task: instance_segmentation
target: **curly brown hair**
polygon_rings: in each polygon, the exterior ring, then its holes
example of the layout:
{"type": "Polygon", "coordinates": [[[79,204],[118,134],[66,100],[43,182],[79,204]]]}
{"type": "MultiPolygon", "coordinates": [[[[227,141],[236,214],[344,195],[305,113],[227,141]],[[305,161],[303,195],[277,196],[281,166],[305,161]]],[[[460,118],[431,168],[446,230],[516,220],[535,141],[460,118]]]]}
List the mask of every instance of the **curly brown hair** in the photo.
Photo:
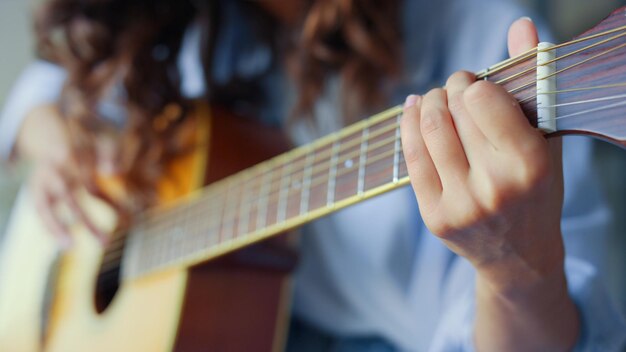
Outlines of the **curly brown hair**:
{"type": "MultiPolygon", "coordinates": [[[[95,138],[105,135],[115,135],[123,147],[119,159],[126,187],[141,208],[155,201],[155,185],[165,164],[185,150],[175,137],[181,131],[188,106],[180,91],[181,74],[176,63],[184,32],[193,20],[198,20],[203,34],[201,44],[208,102],[228,106],[235,99],[252,99],[255,95],[255,81],[263,77],[236,78],[226,83],[216,82],[210,74],[220,28],[220,9],[226,0],[201,1],[183,0],[49,0],[36,12],[35,23],[38,53],[42,58],[59,64],[67,70],[68,76],[59,104],[72,132],[73,144],[84,168],[85,182],[94,184],[95,138]],[[102,118],[100,104],[113,95],[124,109],[127,121],[120,127],[102,118]]],[[[330,75],[338,74],[342,82],[344,122],[351,122],[358,117],[382,106],[385,99],[385,83],[398,74],[400,66],[400,33],[397,25],[399,14],[398,1],[370,0],[307,0],[296,31],[288,30],[269,14],[259,10],[260,3],[245,1],[240,3],[244,13],[258,29],[259,39],[267,42],[281,60],[273,65],[286,65],[299,93],[293,115],[297,118],[310,116],[313,105],[323,91],[326,80],[330,75]]]]}

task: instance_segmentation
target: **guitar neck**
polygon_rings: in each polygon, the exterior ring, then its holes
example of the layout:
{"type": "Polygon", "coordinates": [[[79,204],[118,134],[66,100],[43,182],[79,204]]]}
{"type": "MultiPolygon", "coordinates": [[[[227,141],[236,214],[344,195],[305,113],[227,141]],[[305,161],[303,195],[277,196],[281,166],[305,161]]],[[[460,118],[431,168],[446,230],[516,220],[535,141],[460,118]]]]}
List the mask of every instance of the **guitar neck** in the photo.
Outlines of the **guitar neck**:
{"type": "Polygon", "coordinates": [[[127,252],[137,254],[125,256],[124,273],[126,277],[133,277],[173,265],[192,265],[224,254],[303,224],[364,200],[408,184],[408,175],[401,147],[399,122],[403,108],[397,106],[348,127],[308,145],[293,150],[212,184],[181,205],[161,210],[156,214],[146,214],[144,221],[139,221],[128,241],[127,252]]]}
{"type": "MultiPolygon", "coordinates": [[[[214,183],[180,205],[145,214],[130,234],[123,258],[123,273],[125,277],[135,277],[172,266],[191,266],[275,235],[377,195],[403,186],[409,183],[400,140],[401,106],[396,106],[321,139],[214,183]]],[[[553,135],[572,133],[592,134],[626,146],[626,72],[623,63],[626,59],[626,28],[624,21],[626,11],[623,7],[582,37],[557,46],[543,44],[519,56],[502,62],[476,74],[477,79],[486,79],[504,87],[520,104],[531,124],[553,135]]]]}

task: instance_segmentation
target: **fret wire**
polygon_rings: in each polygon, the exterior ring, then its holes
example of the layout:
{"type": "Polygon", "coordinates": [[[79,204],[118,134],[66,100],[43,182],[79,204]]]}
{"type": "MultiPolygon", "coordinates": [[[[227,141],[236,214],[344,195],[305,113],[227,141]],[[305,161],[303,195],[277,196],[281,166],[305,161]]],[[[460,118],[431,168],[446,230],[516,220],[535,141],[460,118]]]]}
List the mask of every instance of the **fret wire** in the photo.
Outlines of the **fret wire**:
{"type": "Polygon", "coordinates": [[[202,229],[204,226],[206,221],[208,221],[208,217],[207,217],[202,214],[203,204],[199,199],[193,199],[190,204],[190,208],[193,209],[188,212],[192,215],[192,219],[189,225],[190,237],[192,237],[189,246],[189,253],[193,253],[204,247],[205,245],[204,237],[202,229]]]}
{"type": "Polygon", "coordinates": [[[283,166],[283,174],[281,177],[281,181],[278,199],[277,212],[276,223],[284,222],[286,214],[287,196],[290,188],[291,178],[290,173],[292,165],[290,162],[283,166]]]}
{"type": "Polygon", "coordinates": [[[400,134],[400,125],[402,114],[398,114],[396,119],[397,121],[396,126],[395,141],[394,146],[393,179],[393,183],[397,185],[398,181],[399,155],[401,151],[400,141],[401,143],[400,134]]]}
{"type": "Polygon", "coordinates": [[[364,128],[362,133],[360,150],[359,163],[358,177],[357,186],[357,194],[362,196],[363,192],[365,171],[365,167],[367,156],[368,144],[369,128],[369,124],[366,124],[365,128],[364,128]]]}
{"type": "Polygon", "coordinates": [[[191,253],[195,250],[193,249],[198,247],[198,237],[197,230],[199,219],[200,219],[196,213],[197,209],[196,204],[196,200],[191,200],[187,205],[187,209],[185,212],[186,216],[185,217],[185,253],[191,253]]]}
{"type": "MultiPolygon", "coordinates": [[[[182,228],[184,221],[184,216],[174,216],[174,226],[170,235],[171,240],[173,244],[171,248],[170,254],[171,256],[170,261],[178,257],[183,254],[183,245],[181,237],[183,232],[182,228]]],[[[175,208],[175,214],[183,214],[184,205],[175,208]]]]}
{"type": "Polygon", "coordinates": [[[128,249],[128,255],[126,256],[122,267],[123,271],[126,275],[123,276],[129,276],[133,273],[138,272],[142,264],[143,252],[143,240],[144,236],[143,225],[138,225],[135,231],[131,232],[129,236],[128,249]],[[127,263],[130,263],[127,265],[123,265],[127,263]]]}
{"type": "MultiPolygon", "coordinates": [[[[160,227],[159,235],[161,240],[159,242],[157,238],[151,239],[148,241],[152,241],[150,249],[154,252],[153,256],[157,256],[160,262],[166,262],[169,257],[169,251],[168,251],[170,239],[169,233],[171,233],[171,228],[170,221],[168,221],[163,223],[160,227]]],[[[152,257],[148,259],[152,262],[152,257]]]]}
{"type": "Polygon", "coordinates": [[[230,216],[229,209],[233,206],[231,205],[232,201],[233,186],[236,182],[230,182],[227,186],[225,202],[222,206],[222,214],[220,223],[219,236],[219,243],[225,243],[228,239],[226,235],[226,226],[230,220],[230,216]]]}
{"type": "Polygon", "coordinates": [[[246,182],[243,186],[242,196],[239,208],[239,214],[238,235],[245,235],[248,230],[249,215],[250,210],[249,193],[250,182],[246,182]]]}
{"type": "Polygon", "coordinates": [[[214,206],[214,204],[222,204],[221,200],[224,199],[222,194],[218,194],[212,199],[203,199],[204,207],[207,211],[208,212],[209,220],[207,228],[203,229],[205,242],[208,244],[211,243],[215,243],[219,242],[219,231],[221,211],[216,211],[222,208],[218,206],[214,206]],[[219,229],[215,233],[213,229],[217,227],[219,229]],[[207,205],[209,209],[206,209],[207,205]]]}
{"type": "MultiPolygon", "coordinates": [[[[269,194],[271,185],[267,179],[263,183],[261,192],[263,197],[259,198],[258,207],[260,210],[257,215],[257,228],[264,228],[267,223],[267,207],[269,200],[269,194]]],[[[266,178],[272,179],[272,175],[274,170],[270,168],[266,174],[266,178]]]]}
{"type": "Polygon", "coordinates": [[[333,144],[333,150],[331,158],[331,162],[329,166],[328,180],[327,191],[327,206],[331,207],[334,202],[335,186],[336,179],[335,179],[337,171],[337,158],[340,142],[338,137],[333,144]]]}
{"type": "Polygon", "coordinates": [[[312,164],[315,158],[315,154],[313,152],[309,151],[306,156],[305,167],[303,174],[301,199],[300,200],[300,213],[301,215],[307,212],[309,205],[310,191],[312,171],[312,164]]]}

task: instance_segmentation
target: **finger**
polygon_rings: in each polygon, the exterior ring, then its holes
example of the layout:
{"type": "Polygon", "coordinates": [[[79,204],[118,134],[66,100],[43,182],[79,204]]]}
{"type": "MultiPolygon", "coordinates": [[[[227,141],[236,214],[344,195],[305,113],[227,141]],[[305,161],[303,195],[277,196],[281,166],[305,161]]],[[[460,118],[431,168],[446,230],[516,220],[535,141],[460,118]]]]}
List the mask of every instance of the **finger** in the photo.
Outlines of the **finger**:
{"type": "Polygon", "coordinates": [[[74,192],[70,191],[63,195],[63,199],[78,220],[80,224],[86,227],[88,231],[98,239],[102,245],[106,245],[107,241],[106,235],[101,231],[95,225],[87,215],[84,210],[82,206],[78,202],[74,192]]]}
{"type": "Polygon", "coordinates": [[[449,187],[453,187],[458,185],[458,181],[464,179],[469,169],[469,163],[466,157],[465,152],[456,131],[448,108],[447,95],[444,89],[433,89],[424,98],[422,102],[420,125],[422,137],[438,173],[444,190],[449,187]]]}
{"type": "MultiPolygon", "coordinates": [[[[106,237],[93,223],[86,214],[83,208],[78,202],[76,198],[77,181],[73,178],[75,177],[68,174],[62,174],[59,172],[50,172],[48,176],[48,180],[51,192],[54,193],[55,203],[62,203],[67,205],[69,211],[68,218],[73,219],[73,223],[77,222],[83,226],[104,245],[106,242],[106,237]]],[[[69,226],[61,220],[59,221],[67,227],[69,226]]],[[[61,216],[54,216],[59,220],[61,216]]]]}
{"type": "Polygon", "coordinates": [[[480,130],[475,124],[465,106],[463,98],[463,93],[469,86],[475,82],[475,75],[471,73],[463,71],[459,71],[452,75],[447,81],[446,86],[448,105],[456,130],[471,166],[473,159],[482,152],[483,146],[487,142],[485,137],[480,130]]]}
{"type": "Polygon", "coordinates": [[[517,20],[510,26],[508,34],[508,46],[509,56],[514,57],[520,55],[529,50],[537,46],[539,41],[537,31],[535,26],[531,19],[527,17],[524,17],[517,20]]]}
{"type": "Polygon", "coordinates": [[[420,208],[432,207],[437,202],[440,197],[442,189],[438,174],[422,138],[420,124],[421,96],[410,95],[407,99],[401,121],[401,138],[404,157],[412,186],[416,194],[420,208]]]}
{"type": "Polygon", "coordinates": [[[475,83],[466,90],[464,94],[464,99],[465,105],[476,125],[480,129],[491,145],[496,150],[518,150],[524,147],[524,143],[530,143],[541,135],[530,124],[515,99],[501,87],[491,82],[485,81],[481,81],[475,83]]]}
{"type": "Polygon", "coordinates": [[[52,195],[46,193],[42,194],[41,192],[35,191],[35,206],[45,226],[57,240],[62,249],[68,249],[72,246],[73,242],[67,225],[63,223],[54,210],[56,201],[52,195]]]}

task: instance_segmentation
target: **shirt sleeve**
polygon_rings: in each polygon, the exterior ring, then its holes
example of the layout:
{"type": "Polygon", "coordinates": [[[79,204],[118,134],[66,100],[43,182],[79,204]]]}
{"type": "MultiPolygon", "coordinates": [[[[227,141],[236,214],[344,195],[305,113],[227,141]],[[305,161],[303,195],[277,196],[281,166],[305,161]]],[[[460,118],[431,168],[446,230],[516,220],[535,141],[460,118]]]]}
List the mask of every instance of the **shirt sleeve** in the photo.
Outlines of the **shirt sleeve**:
{"type": "Polygon", "coordinates": [[[64,70],[58,66],[45,61],[35,61],[28,66],[21,74],[8,95],[6,103],[0,113],[0,158],[7,159],[10,157],[15,141],[21,125],[28,112],[40,105],[50,103],[56,101],[59,97],[66,78],[66,74],[64,70]]]}

